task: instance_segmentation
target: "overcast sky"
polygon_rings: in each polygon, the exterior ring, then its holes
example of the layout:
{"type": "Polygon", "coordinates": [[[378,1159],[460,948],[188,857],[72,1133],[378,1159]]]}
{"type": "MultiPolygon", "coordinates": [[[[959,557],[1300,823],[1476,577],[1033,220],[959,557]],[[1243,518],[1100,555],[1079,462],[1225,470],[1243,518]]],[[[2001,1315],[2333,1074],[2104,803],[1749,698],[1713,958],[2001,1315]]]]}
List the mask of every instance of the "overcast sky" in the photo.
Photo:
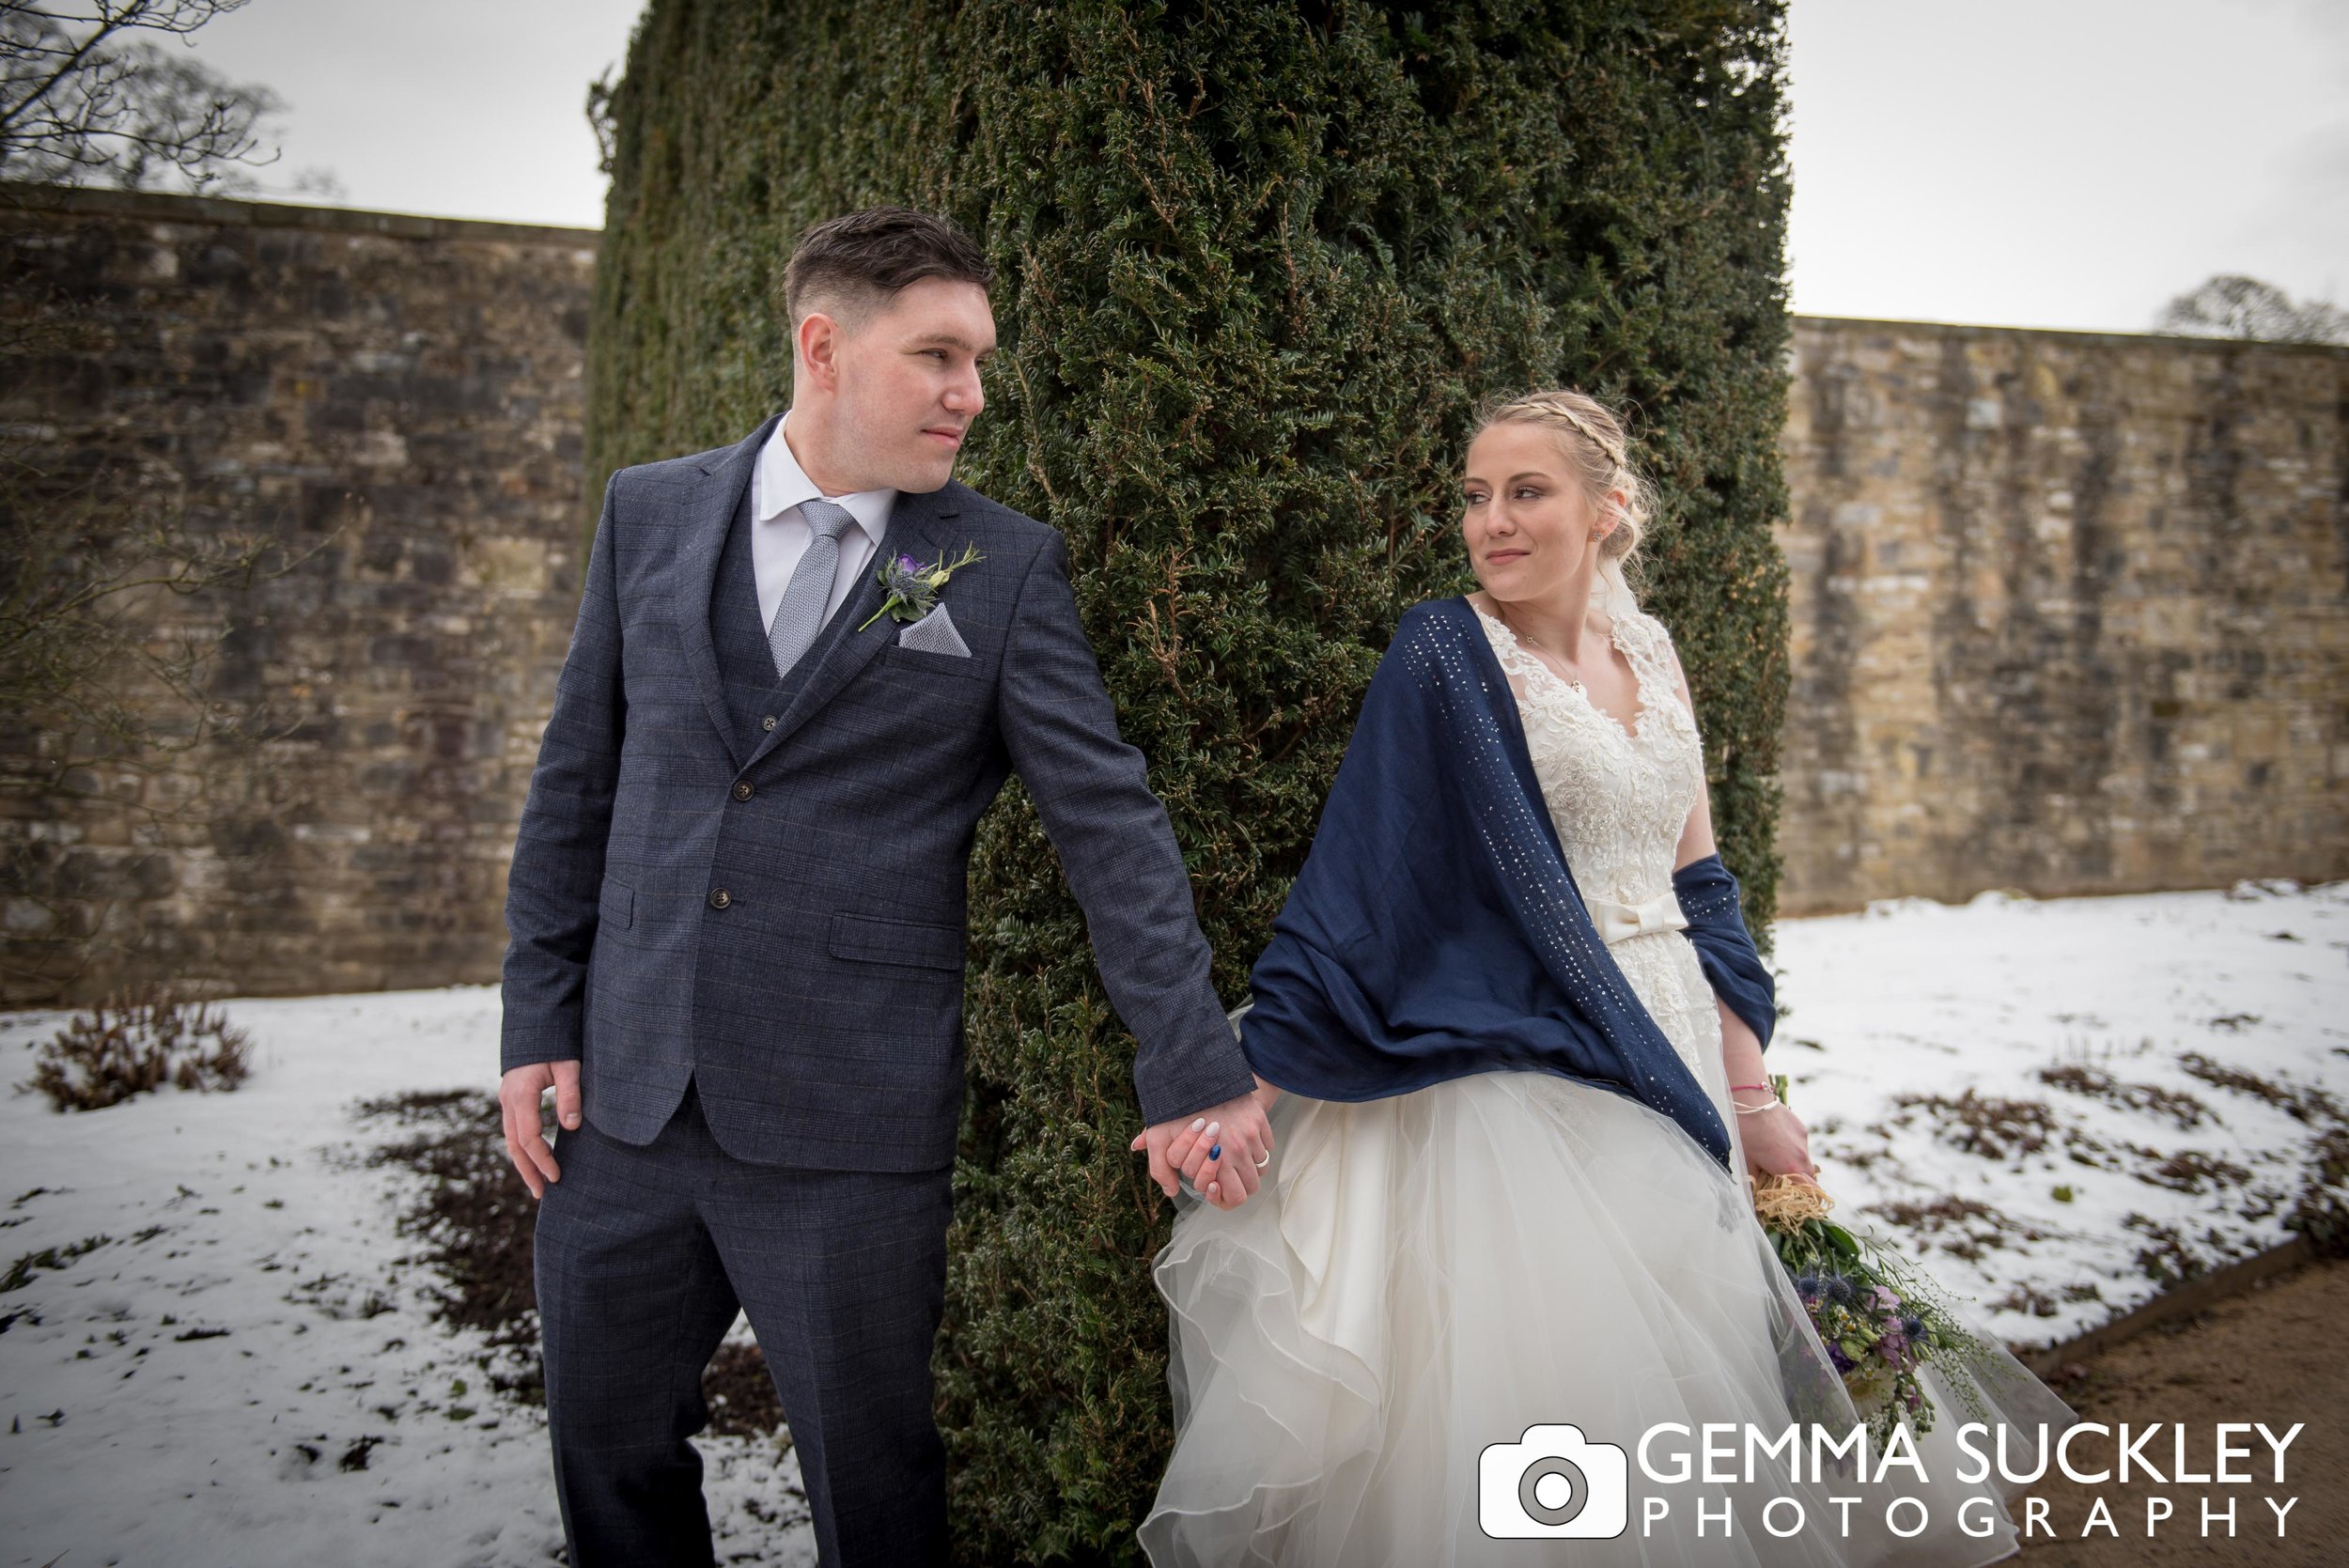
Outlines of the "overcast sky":
{"type": "MultiPolygon", "coordinates": [[[[2349,304],[2349,0],[1971,0],[1959,7],[1906,0],[1793,0],[1791,8],[1794,203],[1789,248],[1795,309],[1802,313],[2141,332],[2166,300],[2217,272],[2249,272],[2294,293],[2349,304]]],[[[348,206],[592,227],[600,224],[604,185],[583,109],[588,82],[623,59],[639,0],[255,0],[199,34],[196,53],[230,77],[266,85],[286,99],[282,162],[264,175],[275,186],[305,167],[331,170],[348,206]]]]}

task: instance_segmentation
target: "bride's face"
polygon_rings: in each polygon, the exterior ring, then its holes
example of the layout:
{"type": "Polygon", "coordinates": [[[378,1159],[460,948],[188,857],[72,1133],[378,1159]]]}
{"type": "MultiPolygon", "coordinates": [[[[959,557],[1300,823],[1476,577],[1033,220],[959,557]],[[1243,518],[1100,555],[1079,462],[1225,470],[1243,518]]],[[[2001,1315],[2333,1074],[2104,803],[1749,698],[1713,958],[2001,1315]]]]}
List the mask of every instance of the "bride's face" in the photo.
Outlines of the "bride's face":
{"type": "Polygon", "coordinates": [[[1572,583],[1580,582],[1586,594],[1603,534],[1583,487],[1571,476],[1558,436],[1540,427],[1517,421],[1491,425],[1470,446],[1464,479],[1463,535],[1476,576],[1486,592],[1498,601],[1517,602],[1563,597],[1572,583]]]}

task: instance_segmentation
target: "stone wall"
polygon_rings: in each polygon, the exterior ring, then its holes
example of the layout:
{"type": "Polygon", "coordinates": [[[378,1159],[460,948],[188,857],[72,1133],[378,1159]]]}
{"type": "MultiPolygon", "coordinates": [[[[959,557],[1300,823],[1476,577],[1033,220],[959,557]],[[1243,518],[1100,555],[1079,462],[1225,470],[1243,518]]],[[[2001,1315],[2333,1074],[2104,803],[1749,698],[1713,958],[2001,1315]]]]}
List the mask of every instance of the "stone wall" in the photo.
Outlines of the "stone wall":
{"type": "Polygon", "coordinates": [[[86,727],[9,722],[0,731],[5,1001],[81,1001],[141,974],[175,974],[234,992],[300,994],[494,979],[502,952],[504,869],[581,589],[583,342],[597,233],[182,197],[0,188],[0,425],[11,486],[0,510],[69,504],[123,538],[159,522],[199,541],[243,534],[275,543],[254,587],[185,596],[151,589],[117,599],[152,652],[189,638],[207,657],[179,698],[140,659],[117,660],[109,681],[154,722],[159,738],[202,737],[194,749],[128,757],[86,727]]]}
{"type": "MultiPolygon", "coordinates": [[[[163,737],[197,734],[188,751],[126,756],[86,727],[0,720],[0,1003],[83,1001],[144,974],[243,994],[352,990],[493,980],[503,948],[503,873],[581,588],[583,332],[597,234],[183,197],[0,190],[0,516],[32,516],[22,474],[102,516],[177,521],[192,538],[256,535],[278,547],[249,590],[125,596],[120,606],[152,650],[189,637],[204,651],[192,706],[134,660],[109,677],[163,737]]],[[[1784,751],[1784,911],[1819,912],[1900,893],[1954,900],[2001,885],[2048,894],[2219,885],[2246,876],[2349,876],[2349,350],[1801,317],[1787,437],[1795,683],[1784,751]]]]}
{"type": "Polygon", "coordinates": [[[2046,895],[2227,885],[2238,877],[2349,876],[2349,349],[1800,318],[1785,451],[1794,516],[1781,536],[1792,570],[1793,691],[1781,760],[1784,913],[1821,912],[1900,893],[1953,901],[1999,886],[2046,895]]]}

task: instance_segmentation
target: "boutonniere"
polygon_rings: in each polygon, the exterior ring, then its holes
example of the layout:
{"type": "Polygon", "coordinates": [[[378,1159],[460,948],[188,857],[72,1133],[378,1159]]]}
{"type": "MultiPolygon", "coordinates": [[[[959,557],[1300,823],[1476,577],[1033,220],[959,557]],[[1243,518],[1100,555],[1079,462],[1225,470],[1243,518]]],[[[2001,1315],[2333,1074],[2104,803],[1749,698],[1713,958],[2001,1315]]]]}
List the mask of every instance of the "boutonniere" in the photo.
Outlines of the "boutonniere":
{"type": "Polygon", "coordinates": [[[887,593],[883,606],[857,629],[860,632],[886,613],[900,622],[911,622],[926,615],[935,605],[937,594],[956,570],[984,558],[970,545],[962,556],[949,563],[942,557],[926,566],[903,553],[884,563],[877,569],[877,579],[887,593]]]}

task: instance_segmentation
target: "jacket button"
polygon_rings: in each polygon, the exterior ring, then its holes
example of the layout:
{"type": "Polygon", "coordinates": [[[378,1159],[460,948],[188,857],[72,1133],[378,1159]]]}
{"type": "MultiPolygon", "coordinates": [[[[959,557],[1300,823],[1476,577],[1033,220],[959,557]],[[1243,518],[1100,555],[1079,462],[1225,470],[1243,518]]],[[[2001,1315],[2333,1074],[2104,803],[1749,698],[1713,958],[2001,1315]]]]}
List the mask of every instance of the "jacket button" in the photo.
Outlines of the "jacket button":
{"type": "Polygon", "coordinates": [[[731,902],[728,891],[723,887],[713,889],[709,895],[709,903],[713,908],[727,908],[731,902]]]}
{"type": "Polygon", "coordinates": [[[733,798],[738,801],[750,800],[754,793],[754,786],[747,781],[737,781],[732,787],[733,798]]]}
{"type": "Polygon", "coordinates": [[[761,725],[763,731],[771,731],[776,728],[778,722],[778,716],[772,715],[763,716],[761,725]]]}

